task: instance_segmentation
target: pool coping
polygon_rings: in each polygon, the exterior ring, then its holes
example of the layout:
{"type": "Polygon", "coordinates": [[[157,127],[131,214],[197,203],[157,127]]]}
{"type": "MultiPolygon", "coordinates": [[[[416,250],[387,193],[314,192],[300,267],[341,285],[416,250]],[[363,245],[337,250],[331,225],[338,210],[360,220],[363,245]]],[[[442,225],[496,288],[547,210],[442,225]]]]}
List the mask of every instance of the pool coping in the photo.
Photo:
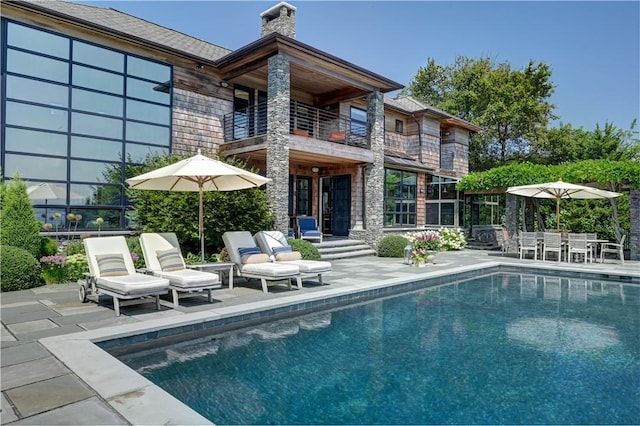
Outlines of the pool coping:
{"type": "Polygon", "coordinates": [[[474,265],[467,265],[439,271],[425,271],[424,275],[361,283],[332,288],[327,288],[320,292],[297,293],[293,292],[278,298],[232,306],[209,309],[182,315],[150,320],[140,323],[122,325],[40,339],[40,343],[90,387],[130,424],[214,424],[155,384],[127,366],[105,350],[112,347],[201,330],[212,329],[230,324],[280,315],[303,314],[312,310],[369,300],[373,298],[406,292],[429,285],[434,286],[495,272],[545,274],[551,272],[577,274],[585,278],[624,280],[624,284],[640,285],[640,274],[594,271],[585,270],[577,266],[559,265],[518,265],[496,261],[474,265]]]}

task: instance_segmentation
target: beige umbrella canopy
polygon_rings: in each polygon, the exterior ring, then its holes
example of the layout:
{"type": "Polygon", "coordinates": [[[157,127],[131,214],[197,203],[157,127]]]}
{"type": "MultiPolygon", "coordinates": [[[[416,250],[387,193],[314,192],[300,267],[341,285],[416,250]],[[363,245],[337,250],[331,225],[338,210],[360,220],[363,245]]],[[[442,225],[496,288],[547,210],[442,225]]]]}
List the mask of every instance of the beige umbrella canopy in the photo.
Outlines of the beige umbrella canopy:
{"type": "Polygon", "coordinates": [[[176,191],[199,192],[199,234],[201,242],[201,258],[204,263],[204,234],[203,211],[203,191],[230,191],[258,187],[272,180],[271,179],[202,155],[199,149],[197,155],[126,180],[130,187],[134,189],[151,190],[176,191]]]}
{"type": "Polygon", "coordinates": [[[557,230],[560,231],[560,199],[595,199],[614,198],[623,194],[585,186],[577,185],[563,182],[561,179],[556,182],[551,182],[538,184],[509,187],[506,192],[511,194],[535,198],[539,198],[556,199],[557,230]]]}

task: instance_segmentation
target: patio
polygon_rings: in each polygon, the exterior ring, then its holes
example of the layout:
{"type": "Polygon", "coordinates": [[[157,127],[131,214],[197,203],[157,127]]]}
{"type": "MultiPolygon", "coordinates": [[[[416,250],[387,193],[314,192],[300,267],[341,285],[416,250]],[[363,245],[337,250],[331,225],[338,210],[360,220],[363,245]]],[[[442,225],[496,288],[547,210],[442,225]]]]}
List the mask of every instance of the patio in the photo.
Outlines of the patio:
{"type": "MultiPolygon", "coordinates": [[[[375,287],[424,277],[441,276],[463,269],[469,270],[476,267],[504,264],[552,267],[566,270],[631,276],[636,283],[640,278],[640,261],[626,261],[623,266],[618,262],[555,265],[539,260],[520,260],[514,255],[503,256],[501,251],[464,250],[459,252],[444,252],[437,255],[436,263],[426,268],[417,268],[403,264],[401,259],[369,257],[333,261],[333,273],[325,278],[328,285],[322,286],[306,284],[302,291],[275,290],[267,294],[263,293],[258,282],[246,283],[238,279],[234,289],[224,288],[213,293],[216,302],[209,304],[205,299],[174,309],[165,308],[156,312],[151,304],[124,309],[121,317],[116,317],[110,306],[99,306],[94,303],[83,304],[78,301],[77,285],[51,285],[24,291],[4,293],[0,302],[2,326],[1,330],[2,424],[96,424],[175,423],[177,419],[189,418],[188,413],[178,412],[170,418],[161,418],[156,409],[162,407],[162,399],[143,397],[136,402],[144,405],[144,411],[132,404],[119,406],[119,412],[112,407],[119,404],[118,398],[109,398],[81,379],[78,371],[72,371],[66,366],[67,360],[58,360],[38,339],[91,330],[97,334],[107,332],[110,328],[129,329],[146,325],[155,325],[210,312],[232,312],[281,305],[288,299],[316,299],[349,291],[354,288],[375,287]]],[[[93,364],[89,354],[82,352],[75,355],[79,363],[93,364]]],[[[117,378],[103,380],[108,385],[116,387],[117,378]]],[[[60,345],[66,344],[64,340],[59,340],[60,345]]]]}

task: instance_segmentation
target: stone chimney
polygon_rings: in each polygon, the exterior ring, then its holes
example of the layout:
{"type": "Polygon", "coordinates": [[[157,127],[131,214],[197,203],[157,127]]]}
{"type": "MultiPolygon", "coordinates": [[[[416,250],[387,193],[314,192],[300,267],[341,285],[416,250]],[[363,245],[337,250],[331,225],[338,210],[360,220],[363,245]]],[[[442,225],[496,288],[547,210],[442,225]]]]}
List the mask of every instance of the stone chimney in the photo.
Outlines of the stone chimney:
{"type": "Polygon", "coordinates": [[[291,38],[296,38],[296,30],[295,19],[296,7],[293,6],[285,2],[281,2],[260,14],[262,22],[261,27],[261,38],[273,32],[278,33],[291,38]]]}

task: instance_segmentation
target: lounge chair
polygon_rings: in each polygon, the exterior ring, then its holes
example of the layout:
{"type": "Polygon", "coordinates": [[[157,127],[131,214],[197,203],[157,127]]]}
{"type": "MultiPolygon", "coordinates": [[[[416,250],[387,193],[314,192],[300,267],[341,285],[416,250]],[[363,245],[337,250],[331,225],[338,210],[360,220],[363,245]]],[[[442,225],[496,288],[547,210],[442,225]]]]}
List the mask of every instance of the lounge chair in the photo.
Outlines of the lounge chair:
{"type": "Polygon", "coordinates": [[[231,261],[235,263],[238,276],[260,279],[262,286],[263,292],[268,293],[267,281],[278,281],[287,280],[289,289],[291,289],[291,280],[295,278],[298,288],[302,289],[301,275],[298,267],[290,264],[280,264],[272,263],[268,255],[261,252],[250,232],[246,231],[228,231],[223,234],[223,240],[231,261]]]}
{"type": "Polygon", "coordinates": [[[316,219],[313,217],[298,217],[298,234],[300,239],[318,242],[318,243],[322,243],[323,235],[318,226],[316,219]]]}
{"type": "Polygon", "coordinates": [[[201,295],[206,290],[209,303],[213,302],[212,290],[221,288],[221,281],[218,274],[194,270],[186,268],[175,233],[141,233],[140,242],[144,256],[147,270],[156,276],[168,279],[170,283],[170,289],[172,293],[174,307],[179,307],[179,298],[201,295]]]}
{"type": "Polygon", "coordinates": [[[90,271],[87,278],[87,283],[80,286],[80,298],[84,303],[87,299],[87,291],[96,295],[104,294],[112,297],[116,316],[120,316],[120,306],[149,302],[150,297],[154,298],[158,311],[160,307],[160,301],[159,296],[167,293],[169,288],[169,280],[136,272],[125,238],[121,236],[114,236],[110,237],[94,237],[84,239],[84,245],[90,271]]]}
{"type": "Polygon", "coordinates": [[[294,252],[283,234],[279,231],[259,231],[254,237],[262,252],[267,254],[278,264],[292,264],[298,267],[303,278],[308,277],[317,276],[321,286],[323,283],[322,274],[332,272],[332,267],[331,262],[310,260],[302,260],[299,252],[294,252]]]}

